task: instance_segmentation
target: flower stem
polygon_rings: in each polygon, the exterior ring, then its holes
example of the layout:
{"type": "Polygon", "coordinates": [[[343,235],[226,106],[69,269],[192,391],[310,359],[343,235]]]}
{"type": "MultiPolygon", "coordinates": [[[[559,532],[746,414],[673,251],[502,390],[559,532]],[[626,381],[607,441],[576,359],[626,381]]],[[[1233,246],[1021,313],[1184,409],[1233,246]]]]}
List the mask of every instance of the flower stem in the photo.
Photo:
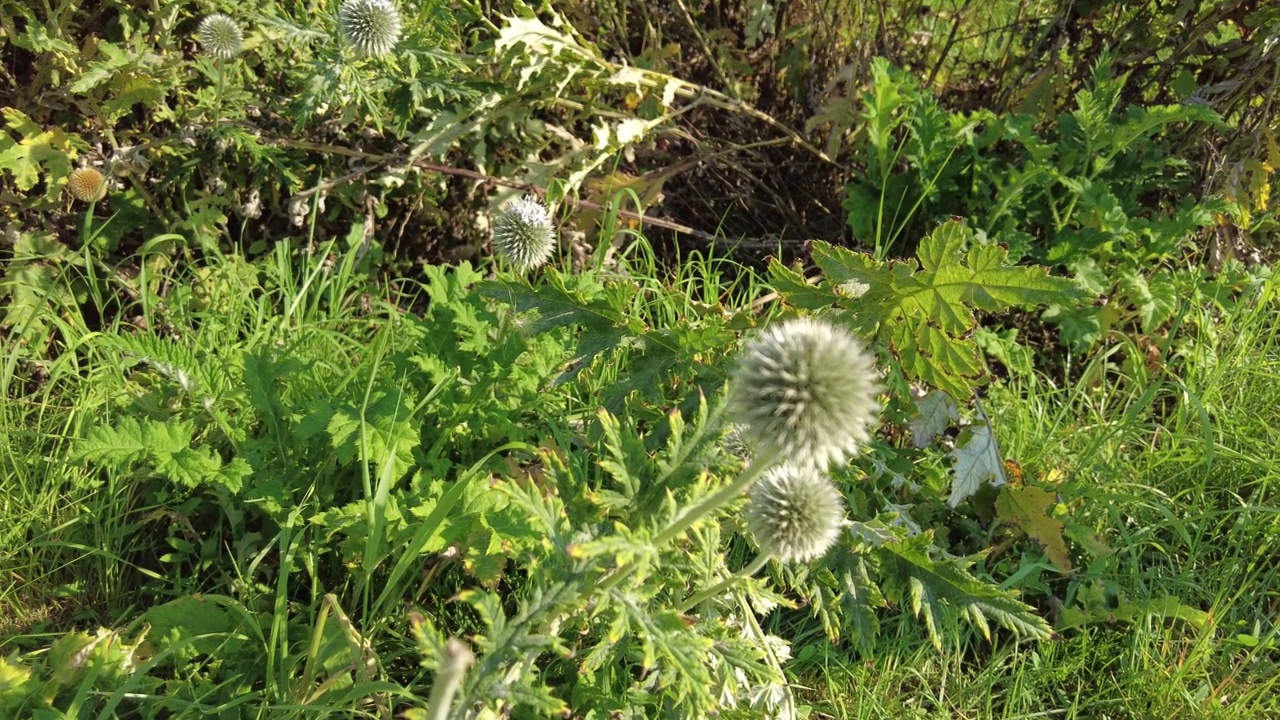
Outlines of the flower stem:
{"type": "Polygon", "coordinates": [[[447,720],[454,697],[462,682],[468,668],[474,659],[474,655],[463,642],[455,638],[450,638],[445,646],[442,661],[436,675],[429,699],[425,717],[429,720],[447,720]]]}
{"type": "MultiPolygon", "coordinates": [[[[695,506],[678,515],[672,523],[654,538],[653,545],[659,548],[685,531],[700,519],[734,498],[751,486],[758,477],[775,462],[779,454],[776,450],[757,455],[752,462],[735,481],[713,494],[705,498],[695,506]]],[[[597,590],[606,593],[636,570],[636,563],[632,562],[617,568],[598,583],[597,590]]]]}
{"type": "Polygon", "coordinates": [[[772,556],[771,551],[763,551],[749,564],[737,572],[718,583],[695,594],[689,598],[677,608],[678,612],[683,613],[704,601],[716,596],[741,581],[751,577],[763,567],[772,556]]]}
{"type": "Polygon", "coordinates": [[[674,521],[654,538],[653,544],[660,546],[670,541],[685,531],[701,518],[735,498],[752,485],[757,478],[767,469],[772,466],[779,453],[775,450],[757,456],[744,472],[733,482],[712,495],[705,498],[695,506],[677,516],[674,521]]]}

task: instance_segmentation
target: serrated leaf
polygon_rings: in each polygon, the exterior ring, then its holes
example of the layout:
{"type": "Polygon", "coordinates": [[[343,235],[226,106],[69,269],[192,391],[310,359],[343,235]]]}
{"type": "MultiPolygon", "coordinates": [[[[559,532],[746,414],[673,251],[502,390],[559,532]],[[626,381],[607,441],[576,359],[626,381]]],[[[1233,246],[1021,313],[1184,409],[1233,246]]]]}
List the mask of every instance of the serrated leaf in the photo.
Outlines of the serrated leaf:
{"type": "Polygon", "coordinates": [[[1003,486],[1006,482],[1003,466],[992,430],[989,424],[974,425],[967,433],[968,437],[966,441],[958,445],[950,454],[953,460],[953,485],[947,502],[950,507],[955,508],[978,490],[982,483],[988,481],[995,487],[1003,486]]]}
{"type": "Polygon", "coordinates": [[[516,282],[495,281],[482,284],[478,287],[480,293],[495,300],[512,305],[518,313],[536,312],[536,318],[522,327],[523,331],[531,335],[541,334],[557,327],[580,328],[577,345],[570,360],[570,367],[555,382],[563,382],[591,363],[596,356],[616,348],[628,337],[643,335],[643,325],[629,317],[621,308],[626,307],[636,291],[635,286],[627,287],[616,285],[607,288],[586,277],[572,278],[549,270],[544,276],[544,282],[535,288],[516,282]]]}
{"type": "Polygon", "coordinates": [[[912,378],[941,389],[954,397],[963,397],[971,394],[974,379],[982,375],[984,368],[976,342],[969,338],[957,338],[927,324],[911,324],[906,322],[890,326],[889,337],[893,347],[898,351],[903,370],[912,378]]]}
{"type": "Polygon", "coordinates": [[[1070,572],[1073,568],[1064,537],[1065,524],[1051,516],[1052,509],[1057,505],[1056,493],[1052,490],[1030,486],[1007,485],[1001,488],[995,500],[995,507],[998,518],[1003,522],[1015,526],[1040,546],[1054,565],[1064,572],[1070,572]]]}
{"type": "Polygon", "coordinates": [[[877,611],[887,604],[878,586],[871,580],[865,560],[861,556],[853,555],[850,566],[841,575],[842,592],[841,599],[844,610],[844,627],[850,640],[861,652],[868,653],[873,649],[880,627],[877,611]]]}
{"type": "Polygon", "coordinates": [[[30,668],[22,666],[15,657],[0,659],[0,709],[11,708],[19,703],[26,697],[30,690],[26,686],[33,673],[30,668]]]}
{"type": "Polygon", "coordinates": [[[146,612],[143,619],[152,626],[149,636],[159,649],[163,649],[190,640],[189,652],[208,654],[221,649],[228,655],[244,642],[233,634],[240,626],[240,621],[219,604],[192,596],[187,596],[153,607],[146,612]]]}
{"type": "Polygon", "coordinates": [[[1111,279],[1103,268],[1099,266],[1096,257],[1087,257],[1068,264],[1078,284],[1092,292],[1099,295],[1108,292],[1111,287],[1111,279]]]}
{"type": "Polygon", "coordinates": [[[393,477],[401,477],[413,463],[413,451],[421,441],[419,429],[412,421],[413,415],[408,398],[398,391],[375,393],[370,404],[362,411],[354,406],[346,405],[336,408],[328,421],[326,429],[330,436],[332,445],[340,461],[348,464],[356,459],[379,466],[393,455],[393,477]]]}
{"type": "MultiPolygon", "coordinates": [[[[0,134],[0,171],[7,170],[13,174],[17,188],[24,192],[31,190],[39,181],[41,173],[60,179],[67,177],[71,172],[71,161],[76,154],[71,137],[58,128],[43,130],[24,114],[15,108],[6,107],[0,110],[4,115],[6,126],[20,138],[15,142],[6,134],[0,134]]],[[[50,181],[45,196],[52,196],[62,186],[50,181]]]]}
{"type": "Polygon", "coordinates": [[[216,450],[209,446],[193,447],[195,432],[194,422],[173,420],[165,422],[125,417],[115,427],[101,426],[90,429],[77,446],[77,459],[104,465],[120,473],[139,465],[149,466],[152,471],[189,488],[194,488],[207,483],[222,485],[232,492],[239,492],[252,472],[251,466],[242,458],[236,458],[226,466],[216,450]]]}
{"type": "Polygon", "coordinates": [[[891,588],[895,601],[908,603],[915,613],[925,613],[924,618],[935,646],[939,645],[946,620],[950,617],[962,618],[982,628],[990,620],[1023,638],[1047,640],[1053,634],[1048,623],[1038,616],[1031,607],[1019,601],[1016,594],[980,580],[967,571],[970,561],[946,555],[934,547],[933,535],[931,531],[875,548],[873,552],[880,558],[882,568],[882,588],[888,598],[891,588]]]}
{"type": "Polygon", "coordinates": [[[1185,622],[1198,629],[1203,629],[1211,620],[1209,613],[1189,606],[1173,596],[1131,602],[1124,599],[1114,608],[1083,610],[1077,607],[1065,608],[1056,626],[1062,630],[1089,624],[1103,622],[1113,623],[1117,622],[1134,623],[1150,617],[1154,617],[1166,620],[1175,619],[1185,622]]]}
{"type": "Polygon", "coordinates": [[[87,70],[69,87],[70,91],[77,94],[84,94],[111,78],[120,69],[128,65],[132,61],[131,57],[115,45],[109,42],[98,42],[97,48],[104,58],[90,63],[87,70]]]}
{"type": "MultiPolygon", "coordinates": [[[[880,263],[868,256],[815,241],[811,253],[836,297],[835,304],[845,308],[851,326],[860,331],[887,334],[908,379],[926,382],[956,397],[968,396],[984,375],[984,366],[971,334],[977,325],[976,310],[991,312],[1055,303],[1068,304],[1085,296],[1085,292],[1069,279],[1050,276],[1047,268],[1010,265],[1007,252],[999,246],[976,244],[965,223],[955,220],[943,223],[921,242],[915,260],[880,263]],[[852,290],[844,294],[838,289],[847,286],[852,290]]],[[[789,301],[820,306],[822,295],[801,285],[802,279],[776,265],[771,270],[775,278],[788,281],[777,289],[789,301]]]]}
{"type": "Polygon", "coordinates": [[[77,446],[77,455],[79,460],[87,460],[119,469],[123,469],[132,463],[146,458],[148,451],[148,439],[140,421],[135,418],[127,417],[121,419],[115,428],[104,425],[91,428],[77,446]]]}
{"type": "Polygon", "coordinates": [[[1174,315],[1178,306],[1177,288],[1167,272],[1163,270],[1147,278],[1135,271],[1125,273],[1121,278],[1119,284],[1126,297],[1139,313],[1142,331],[1150,334],[1174,315]]]}
{"type": "Polygon", "coordinates": [[[916,413],[910,420],[909,424],[912,434],[912,443],[915,448],[920,449],[928,446],[934,438],[946,430],[951,424],[959,419],[958,409],[950,396],[940,390],[933,390],[913,399],[916,413]]]}
{"type": "Polygon", "coordinates": [[[807,310],[822,310],[834,306],[839,297],[825,285],[808,284],[802,274],[788,267],[776,258],[771,258],[769,264],[769,284],[794,307],[807,310]]]}

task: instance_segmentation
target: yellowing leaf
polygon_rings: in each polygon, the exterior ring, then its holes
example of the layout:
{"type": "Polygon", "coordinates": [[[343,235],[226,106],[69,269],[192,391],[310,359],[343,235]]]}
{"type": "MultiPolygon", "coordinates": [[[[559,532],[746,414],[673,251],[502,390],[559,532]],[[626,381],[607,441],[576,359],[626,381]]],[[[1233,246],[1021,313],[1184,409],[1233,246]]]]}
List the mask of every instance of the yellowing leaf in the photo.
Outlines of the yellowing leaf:
{"type": "MultiPolygon", "coordinates": [[[[0,133],[0,171],[7,170],[13,174],[18,189],[25,192],[31,190],[40,180],[41,172],[60,180],[71,173],[71,161],[77,156],[71,137],[58,128],[43,130],[24,114],[14,108],[2,108],[6,127],[19,137],[15,142],[7,133],[0,133]]],[[[50,182],[45,195],[55,194],[62,187],[59,183],[50,182]]]]}
{"type": "MultiPolygon", "coordinates": [[[[978,242],[962,220],[944,222],[921,241],[914,260],[879,262],[870,256],[821,242],[813,243],[812,259],[822,269],[826,283],[835,288],[857,287],[857,294],[836,294],[835,304],[846,308],[849,325],[859,333],[886,336],[909,380],[920,381],[945,391],[954,398],[968,397],[984,380],[985,367],[972,333],[977,326],[976,311],[992,312],[1079,300],[1087,294],[1071,279],[1049,276],[1047,268],[1011,265],[1006,249],[978,242]]],[[[788,302],[809,302],[804,291],[796,298],[785,285],[794,286],[804,278],[789,278],[780,264],[774,264],[770,270],[783,287],[778,288],[788,302]]]]}
{"type": "Polygon", "coordinates": [[[1269,209],[1272,189],[1271,170],[1267,165],[1255,159],[1251,159],[1244,164],[1249,175],[1249,193],[1254,206],[1255,210],[1263,212],[1269,209]]]}
{"type": "Polygon", "coordinates": [[[996,514],[1001,521],[1017,528],[1034,541],[1043,549],[1051,563],[1065,572],[1070,572],[1073,568],[1063,534],[1065,524],[1049,515],[1056,504],[1056,494],[1051,490],[1030,486],[1009,486],[1002,487],[995,501],[996,514]]]}

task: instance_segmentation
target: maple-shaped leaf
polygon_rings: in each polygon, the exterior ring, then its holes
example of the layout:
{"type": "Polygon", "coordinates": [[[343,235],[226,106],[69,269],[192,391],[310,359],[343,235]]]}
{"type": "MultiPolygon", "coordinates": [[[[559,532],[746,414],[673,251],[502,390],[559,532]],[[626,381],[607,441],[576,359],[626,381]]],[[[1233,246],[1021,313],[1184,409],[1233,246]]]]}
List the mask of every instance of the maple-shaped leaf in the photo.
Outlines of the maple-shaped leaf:
{"type": "Polygon", "coordinates": [[[1125,296],[1137,311],[1141,320],[1142,333],[1151,333],[1174,315],[1178,306],[1177,288],[1168,272],[1163,270],[1148,278],[1135,271],[1126,273],[1121,277],[1119,285],[1125,296]]]}
{"type": "Polygon", "coordinates": [[[245,459],[235,458],[227,465],[212,446],[198,444],[194,420],[141,420],[125,417],[115,426],[98,426],[91,429],[77,446],[76,458],[123,472],[140,465],[177,483],[192,488],[211,483],[221,485],[236,494],[241,490],[244,482],[253,472],[245,459]]]}
{"type": "Polygon", "coordinates": [[[999,456],[998,448],[990,424],[980,424],[969,429],[967,438],[957,445],[951,452],[954,476],[951,492],[947,504],[954,508],[976,492],[984,481],[990,481],[991,485],[996,487],[1003,486],[1006,482],[1003,465],[999,456]]]}
{"type": "MultiPolygon", "coordinates": [[[[76,155],[76,138],[55,127],[47,130],[41,128],[27,116],[15,108],[7,107],[1,110],[7,129],[18,137],[17,141],[13,140],[8,133],[0,132],[0,170],[11,173],[18,189],[23,192],[30,191],[41,180],[41,173],[60,181],[70,175],[72,168],[71,161],[76,155]]],[[[45,195],[51,197],[61,188],[62,182],[49,182],[45,195]]]]}
{"type": "Polygon", "coordinates": [[[393,475],[398,478],[403,475],[413,463],[413,451],[421,441],[420,429],[413,420],[412,400],[398,390],[392,392],[376,391],[364,407],[346,404],[336,407],[328,419],[326,428],[339,461],[350,465],[356,458],[380,466],[389,458],[393,459],[393,475]]]}
{"type": "Polygon", "coordinates": [[[995,501],[995,507],[998,518],[1003,522],[1015,526],[1040,546],[1054,565],[1064,572],[1070,572],[1073,568],[1064,536],[1065,524],[1050,515],[1057,502],[1055,491],[1038,487],[1006,485],[1000,489],[995,501]]]}
{"type": "MultiPolygon", "coordinates": [[[[1000,246],[979,244],[963,221],[955,220],[943,223],[921,242],[915,259],[882,263],[868,255],[820,242],[813,243],[812,259],[822,269],[833,305],[846,309],[843,319],[857,332],[886,335],[907,377],[940,388],[954,397],[967,397],[982,380],[985,370],[979,350],[971,335],[978,323],[976,311],[993,312],[1056,303],[1070,307],[1087,293],[1071,279],[1050,276],[1046,267],[1029,267],[1010,264],[1007,251],[1000,246]]],[[[820,304],[824,290],[810,290],[803,276],[774,263],[770,277],[787,301],[810,306],[820,304]]]]}

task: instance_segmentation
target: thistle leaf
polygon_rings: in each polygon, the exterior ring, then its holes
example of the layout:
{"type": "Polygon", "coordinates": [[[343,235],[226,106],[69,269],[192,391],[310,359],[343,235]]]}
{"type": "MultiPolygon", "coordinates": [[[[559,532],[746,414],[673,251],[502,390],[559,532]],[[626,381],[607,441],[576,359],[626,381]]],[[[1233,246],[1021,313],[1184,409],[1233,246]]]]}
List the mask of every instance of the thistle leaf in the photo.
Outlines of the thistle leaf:
{"type": "Polygon", "coordinates": [[[943,223],[921,242],[914,260],[879,263],[869,256],[822,242],[814,242],[813,258],[826,277],[822,288],[809,288],[802,276],[775,263],[770,272],[779,292],[790,302],[808,307],[821,306],[823,299],[846,309],[845,319],[857,330],[884,335],[900,360],[902,370],[910,380],[923,381],[957,397],[967,397],[980,382],[985,369],[976,344],[970,336],[977,325],[976,311],[993,312],[1056,303],[1069,307],[1086,293],[1070,279],[1049,276],[1047,268],[1010,265],[1007,251],[998,246],[976,244],[971,231],[963,222],[956,220],[943,223]]]}
{"type": "Polygon", "coordinates": [[[899,603],[908,603],[917,615],[924,614],[924,620],[932,642],[940,649],[943,630],[951,619],[962,619],[976,625],[980,631],[991,621],[1022,638],[1046,640],[1053,634],[1047,622],[1035,614],[1032,608],[1018,600],[1015,594],[976,578],[969,571],[970,561],[948,555],[934,548],[932,531],[905,538],[901,542],[882,545],[872,550],[882,565],[882,588],[887,598],[899,603]]]}
{"type": "Polygon", "coordinates": [[[960,444],[952,451],[954,479],[950,495],[947,502],[950,507],[954,508],[976,492],[984,481],[990,481],[992,485],[998,487],[1004,485],[1006,481],[1002,464],[990,424],[982,424],[972,427],[968,432],[968,439],[960,444]]]}

